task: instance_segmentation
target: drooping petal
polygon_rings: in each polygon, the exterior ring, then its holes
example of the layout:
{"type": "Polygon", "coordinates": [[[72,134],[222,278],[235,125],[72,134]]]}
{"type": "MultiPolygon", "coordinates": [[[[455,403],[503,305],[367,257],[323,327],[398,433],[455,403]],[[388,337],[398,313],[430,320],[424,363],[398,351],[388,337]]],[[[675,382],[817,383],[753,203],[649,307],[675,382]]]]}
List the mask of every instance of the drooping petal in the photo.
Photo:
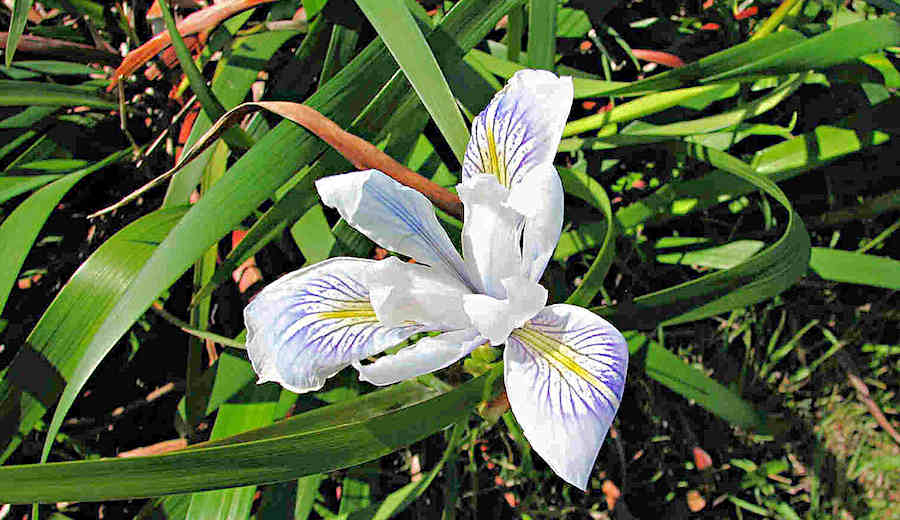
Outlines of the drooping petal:
{"type": "Polygon", "coordinates": [[[526,173],[543,163],[552,162],[557,150],[565,123],[571,108],[573,99],[573,85],[570,77],[559,78],[550,72],[541,70],[523,70],[517,72],[479,115],[473,121],[471,138],[467,148],[463,166],[463,179],[484,173],[494,175],[502,185],[508,188],[521,181],[526,173]]]}
{"type": "Polygon", "coordinates": [[[473,329],[445,332],[438,336],[422,338],[412,346],[405,348],[395,354],[383,356],[367,366],[357,362],[353,365],[360,373],[360,380],[381,386],[388,385],[435,371],[447,367],[470,353],[477,347],[487,341],[473,329]]]}
{"type": "Polygon", "coordinates": [[[563,223],[564,193],[561,181],[555,167],[549,162],[536,167],[534,171],[528,173],[522,181],[511,188],[507,204],[525,217],[522,244],[522,274],[536,282],[540,279],[558,243],[563,223]]]}
{"type": "Polygon", "coordinates": [[[506,292],[501,280],[521,273],[521,240],[524,217],[506,204],[509,193],[507,189],[501,186],[493,176],[480,174],[469,178],[457,186],[457,191],[464,205],[464,221],[462,241],[464,258],[470,273],[478,277],[479,292],[501,299],[506,297],[506,292]]]}
{"type": "Polygon", "coordinates": [[[469,328],[469,319],[463,309],[463,296],[472,292],[457,279],[442,271],[422,265],[406,263],[395,257],[391,257],[375,263],[366,275],[365,283],[369,290],[371,303],[376,315],[381,322],[389,326],[400,326],[409,321],[419,323],[429,330],[452,330],[469,328]]]}
{"type": "Polygon", "coordinates": [[[519,275],[502,280],[508,296],[503,300],[480,294],[475,294],[463,296],[463,306],[473,325],[484,337],[489,339],[493,345],[505,344],[512,330],[522,326],[544,308],[549,294],[546,289],[537,283],[519,275]]]}
{"type": "Polygon", "coordinates": [[[381,352],[422,330],[422,326],[411,323],[390,327],[379,322],[369,299],[369,293],[363,282],[366,272],[375,261],[351,258],[333,258],[286,275],[266,287],[245,307],[244,316],[247,331],[247,350],[252,365],[259,377],[259,382],[275,381],[291,391],[300,393],[321,388],[326,379],[353,362],[381,352]]]}
{"type": "Polygon", "coordinates": [[[377,170],[368,170],[327,177],[316,181],[316,187],[323,203],[338,210],[341,215],[348,223],[384,248],[412,257],[417,261],[451,273],[467,285],[471,285],[465,264],[436,218],[432,205],[424,195],[411,188],[404,186],[377,170]]]}
{"type": "Polygon", "coordinates": [[[594,462],[618,408],[624,387],[628,354],[625,339],[612,325],[586,309],[566,304],[560,304],[547,307],[520,329],[513,331],[504,353],[506,388],[512,411],[532,446],[559,476],[582,490],[586,489],[594,462]]]}

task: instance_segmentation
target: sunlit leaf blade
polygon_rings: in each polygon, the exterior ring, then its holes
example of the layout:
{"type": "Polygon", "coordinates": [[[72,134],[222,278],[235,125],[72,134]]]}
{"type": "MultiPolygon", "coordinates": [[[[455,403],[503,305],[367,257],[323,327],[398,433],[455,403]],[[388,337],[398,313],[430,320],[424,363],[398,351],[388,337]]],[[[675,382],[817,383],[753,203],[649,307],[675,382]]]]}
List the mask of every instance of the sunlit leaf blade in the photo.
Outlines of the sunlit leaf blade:
{"type": "Polygon", "coordinates": [[[610,307],[592,309],[622,328],[650,329],[660,324],[679,324],[704,318],[764,300],[785,290],[805,274],[810,252],[810,239],[802,221],[783,192],[770,180],[755,173],[749,165],[721,151],[690,144],[677,144],[676,149],[696,159],[705,161],[754,186],[773,198],[789,212],[785,232],[774,244],[744,262],[729,269],[706,275],[682,284],[635,298],[633,302],[610,307]]]}
{"type": "MultiPolygon", "coordinates": [[[[227,53],[218,63],[213,77],[211,89],[213,93],[226,109],[232,109],[244,100],[253,83],[264,68],[273,54],[290,38],[296,34],[294,31],[273,31],[236,38],[232,43],[227,53]]],[[[212,151],[206,151],[201,157],[188,164],[176,174],[169,183],[164,201],[164,206],[176,206],[188,203],[191,194],[198,181],[212,151]]],[[[189,136],[184,146],[188,150],[212,125],[212,120],[202,111],[195,120],[189,136]]],[[[225,22],[224,28],[235,33],[252,12],[244,12],[225,22]]]]}
{"type": "Polygon", "coordinates": [[[100,96],[94,87],[81,87],[28,81],[0,80],[0,106],[85,106],[102,109],[114,109],[118,106],[115,101],[100,96]]]}
{"type": "Polygon", "coordinates": [[[529,65],[533,68],[551,70],[553,69],[555,59],[557,2],[553,0],[530,0],[528,6],[528,36],[527,49],[529,65]]]}
{"type": "Polygon", "coordinates": [[[105,242],[76,272],[58,294],[0,379],[0,445],[4,449],[0,460],[5,460],[46,411],[53,406],[82,356],[93,329],[106,318],[113,305],[124,292],[130,281],[171,228],[185,214],[186,208],[180,207],[152,213],[136,221],[105,242]],[[93,302],[90,306],[83,305],[86,300],[93,302]]]}
{"type": "MultiPolygon", "coordinates": [[[[895,290],[900,290],[900,261],[887,257],[819,247],[812,247],[809,263],[810,271],[823,279],[837,282],[858,284],[895,290]]],[[[658,262],[703,266],[719,269],[728,269],[747,259],[764,246],[763,242],[752,240],[742,240],[698,250],[668,252],[657,255],[658,262]]]]}
{"type": "Polygon", "coordinates": [[[572,169],[559,169],[565,191],[587,201],[593,206],[601,210],[606,220],[606,232],[596,257],[588,271],[582,278],[582,282],[565,302],[574,305],[585,306],[589,304],[600,290],[607,273],[613,262],[615,251],[615,239],[618,227],[615,221],[610,201],[603,187],[584,172],[572,169]]]}
{"type": "Polygon", "coordinates": [[[11,198],[38,188],[62,176],[58,174],[45,175],[14,176],[6,175],[0,177],[0,205],[11,198]]]}
{"type": "MultiPolygon", "coordinates": [[[[881,49],[900,43],[900,23],[887,17],[863,21],[834,29],[771,54],[751,63],[746,63],[731,70],[706,77],[703,81],[720,81],[734,77],[760,73],[781,74],[804,71],[812,69],[819,70],[834,66],[881,49]]],[[[763,41],[768,38],[762,38],[754,41],[763,41]]]]}
{"type": "Polygon", "coordinates": [[[630,354],[629,364],[638,366],[638,370],[644,370],[647,375],[686,398],[694,401],[713,413],[735,425],[743,428],[764,431],[766,427],[765,419],[749,404],[733,392],[699,370],[693,367],[646,336],[635,332],[625,332],[630,354]]]}
{"type": "Polygon", "coordinates": [[[107,500],[160,495],[282,481],[354,465],[377,458],[425,437],[467,416],[482,397],[487,377],[483,376],[448,391],[441,391],[410,381],[365,396],[356,400],[318,409],[257,430],[180,451],[157,456],[0,467],[0,495],[9,503],[107,500]]]}
{"type": "Polygon", "coordinates": [[[9,28],[5,53],[5,63],[7,67],[11,66],[16,48],[23,33],[26,24],[28,13],[32,6],[33,0],[13,0],[12,15],[9,28]]]}
{"type": "Polygon", "coordinates": [[[468,130],[438,63],[419,27],[402,0],[355,0],[379,34],[407,77],[444,136],[459,161],[462,162],[469,136],[468,130]]]}
{"type": "MultiPolygon", "coordinates": [[[[0,265],[0,314],[3,311],[10,291],[24,261],[44,223],[66,193],[82,178],[122,159],[129,155],[130,150],[125,150],[111,155],[107,158],[77,172],[68,175],[43,188],[24,201],[0,225],[0,250],[5,251],[3,261],[0,265]]],[[[7,178],[0,176],[0,181],[7,178]]]]}
{"type": "MultiPolygon", "coordinates": [[[[210,439],[216,440],[244,432],[250,429],[271,423],[280,391],[275,385],[258,386],[252,385],[237,401],[223,404],[219,409],[210,439]]],[[[208,491],[194,494],[186,518],[215,518],[240,520],[249,516],[256,489],[255,485],[224,490],[208,491]]]]}

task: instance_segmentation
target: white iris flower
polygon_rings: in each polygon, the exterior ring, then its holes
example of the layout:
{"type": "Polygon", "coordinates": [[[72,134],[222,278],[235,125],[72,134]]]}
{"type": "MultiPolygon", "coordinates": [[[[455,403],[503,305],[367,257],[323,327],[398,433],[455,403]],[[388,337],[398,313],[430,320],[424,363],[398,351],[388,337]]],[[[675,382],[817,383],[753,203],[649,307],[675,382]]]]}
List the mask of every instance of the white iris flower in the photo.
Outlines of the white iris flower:
{"type": "Polygon", "coordinates": [[[359,371],[361,379],[377,385],[388,385],[449,366],[483,344],[504,345],[504,380],[511,408],[531,445],[561,478],[585,490],[595,460],[618,407],[623,390],[628,356],[625,339],[611,324],[584,308],[563,304],[546,306],[548,292],[538,283],[559,239],[563,218],[563,189],[553,161],[573,99],[572,80],[544,71],[526,70],[518,72],[474,121],[457,191],[464,205],[463,257],[457,252],[435,215],[431,203],[420,193],[373,169],[328,177],[315,183],[323,203],[336,209],[348,223],[386,249],[414,258],[418,264],[405,263],[394,257],[381,261],[342,257],[333,258],[286,275],[265,288],[245,309],[248,354],[261,382],[274,381],[297,393],[321,389],[326,379],[351,364],[359,371]],[[361,361],[380,353],[415,334],[430,331],[442,332],[365,365],[361,361]]]}

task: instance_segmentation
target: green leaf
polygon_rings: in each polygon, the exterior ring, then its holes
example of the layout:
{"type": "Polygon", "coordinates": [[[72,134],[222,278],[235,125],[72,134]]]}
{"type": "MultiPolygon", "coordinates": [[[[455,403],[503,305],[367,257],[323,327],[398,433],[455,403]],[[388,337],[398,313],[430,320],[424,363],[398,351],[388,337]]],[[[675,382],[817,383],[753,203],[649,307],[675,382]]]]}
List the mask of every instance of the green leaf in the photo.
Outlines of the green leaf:
{"type": "Polygon", "coordinates": [[[4,449],[0,460],[5,460],[46,411],[53,406],[73,373],[96,327],[106,319],[114,304],[124,292],[133,277],[173,226],[186,213],[187,207],[178,207],[152,213],[136,221],[117,233],[98,248],[69,280],[50,305],[0,379],[0,445],[4,449]],[[85,307],[84,302],[90,300],[92,305],[85,307]]]}
{"type": "Polygon", "coordinates": [[[763,38],[745,42],[715,53],[682,67],[665,72],[606,93],[605,95],[623,95],[628,93],[665,90],[700,81],[708,82],[746,64],[753,64],[776,53],[806,40],[800,33],[792,30],[784,30],[763,38]]]}
{"type": "MultiPolygon", "coordinates": [[[[810,270],[823,279],[838,282],[866,285],[894,290],[900,289],[900,261],[886,257],[820,247],[812,247],[809,263],[810,270]]],[[[749,258],[765,246],[762,242],[754,240],[739,240],[722,245],[696,250],[658,254],[657,261],[664,263],[704,266],[719,269],[728,269],[749,258]]]]}
{"type": "Polygon", "coordinates": [[[766,426],[764,419],[752,406],[726,387],[714,380],[698,369],[693,367],[646,336],[629,330],[623,334],[627,340],[630,354],[629,364],[639,366],[653,379],[686,398],[692,400],[718,416],[741,428],[765,431],[766,426]]]}
{"type": "Polygon", "coordinates": [[[610,307],[593,309],[621,328],[652,328],[660,324],[678,324],[701,319],[764,300],[785,290],[805,273],[810,253],[810,240],[803,223],[782,191],[770,180],[755,173],[749,165],[726,153],[701,146],[680,143],[673,146],[677,151],[721,169],[761,190],[782,205],[788,212],[786,231],[776,242],[751,258],[729,269],[706,275],[680,285],[638,297],[634,301],[610,307]]]}
{"type": "MultiPolygon", "coordinates": [[[[232,109],[243,101],[260,71],[264,69],[273,54],[290,38],[296,34],[294,31],[271,31],[237,38],[233,40],[227,53],[217,64],[212,83],[212,92],[227,109],[232,109]]],[[[213,150],[208,150],[177,173],[169,183],[164,201],[165,206],[176,206],[187,204],[191,193],[199,182],[203,170],[213,150]]],[[[184,149],[191,147],[212,125],[212,121],[204,111],[195,120],[184,149]]],[[[253,12],[246,11],[226,21],[223,28],[235,34],[238,29],[253,12]]]]}
{"type": "Polygon", "coordinates": [[[16,48],[24,30],[27,20],[27,16],[32,6],[33,0],[13,0],[12,14],[7,39],[5,53],[5,64],[8,68],[11,65],[16,48]]]}
{"type": "MultiPolygon", "coordinates": [[[[278,400],[279,390],[275,385],[259,386],[251,383],[244,395],[236,402],[224,403],[219,409],[211,435],[210,440],[218,440],[269,424],[274,420],[273,414],[278,400]]],[[[256,486],[244,487],[202,492],[193,495],[186,518],[207,518],[243,520],[249,517],[256,486]]]]}
{"type": "Polygon", "coordinates": [[[458,161],[462,163],[469,137],[468,129],[456,105],[454,97],[434,55],[419,27],[402,0],[357,0],[357,3],[379,34],[429,112],[455,154],[458,161]]]}
{"type": "MultiPolygon", "coordinates": [[[[887,17],[863,21],[841,27],[813,37],[750,63],[743,64],[730,70],[704,78],[704,81],[721,81],[738,76],[745,76],[753,74],[782,74],[825,69],[900,43],[900,24],[887,17]]],[[[764,42],[768,37],[754,41],[764,42]]]]}
{"type": "Polygon", "coordinates": [[[115,153],[88,167],[59,179],[35,193],[18,206],[0,225],[0,250],[5,251],[4,260],[0,267],[0,314],[3,310],[10,292],[24,261],[44,223],[66,193],[82,178],[124,158],[129,155],[130,149],[115,153]]]}
{"type": "Polygon", "coordinates": [[[8,175],[0,176],[0,204],[1,204],[14,197],[23,193],[27,193],[63,176],[55,173],[50,175],[11,176],[8,175]]]}
{"type": "Polygon", "coordinates": [[[583,171],[558,168],[566,192],[575,194],[603,212],[606,221],[606,232],[598,253],[587,272],[582,278],[582,282],[568,298],[565,303],[582,306],[587,306],[601,289],[607,273],[612,264],[615,253],[615,239],[617,232],[617,224],[614,218],[610,201],[603,187],[583,171]]]}
{"type": "Polygon", "coordinates": [[[554,70],[556,44],[556,26],[557,0],[529,0],[528,37],[527,48],[529,65],[533,68],[539,69],[554,70]]]}
{"type": "MultiPolygon", "coordinates": [[[[168,2],[164,0],[157,0],[178,61],[181,68],[188,80],[192,90],[196,96],[206,115],[212,120],[217,120],[223,116],[226,110],[206,83],[205,79],[195,65],[191,54],[178,30],[168,2]]],[[[242,149],[251,147],[254,141],[241,128],[230,128],[223,133],[222,137],[231,147],[242,149]]]]}
{"type": "Polygon", "coordinates": [[[409,381],[367,395],[356,400],[320,408],[271,425],[227,438],[197,445],[187,449],[156,456],[0,467],[0,495],[9,503],[113,500],[283,481],[355,465],[377,458],[422,439],[435,432],[468,416],[474,406],[481,400],[488,377],[482,376],[449,391],[442,391],[409,381]]]}
{"type": "Polygon", "coordinates": [[[94,87],[81,87],[29,81],[0,80],[0,106],[85,106],[102,109],[118,109],[117,102],[101,96],[94,87]]]}

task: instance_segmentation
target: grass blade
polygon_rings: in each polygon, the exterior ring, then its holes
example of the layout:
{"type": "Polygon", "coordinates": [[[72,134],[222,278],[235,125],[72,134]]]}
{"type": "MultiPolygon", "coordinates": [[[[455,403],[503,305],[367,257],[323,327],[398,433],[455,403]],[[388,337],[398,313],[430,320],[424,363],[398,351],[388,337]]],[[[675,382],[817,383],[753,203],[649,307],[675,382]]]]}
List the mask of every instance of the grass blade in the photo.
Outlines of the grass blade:
{"type": "Polygon", "coordinates": [[[461,164],[469,138],[468,129],[456,105],[455,99],[433,53],[415,20],[402,0],[356,0],[358,4],[377,31],[424,104],[453,151],[458,160],[461,164]]]}
{"type": "Polygon", "coordinates": [[[6,45],[5,58],[5,64],[8,68],[12,63],[15,51],[25,27],[28,13],[32,6],[33,0],[13,0],[12,12],[6,45]]]}

